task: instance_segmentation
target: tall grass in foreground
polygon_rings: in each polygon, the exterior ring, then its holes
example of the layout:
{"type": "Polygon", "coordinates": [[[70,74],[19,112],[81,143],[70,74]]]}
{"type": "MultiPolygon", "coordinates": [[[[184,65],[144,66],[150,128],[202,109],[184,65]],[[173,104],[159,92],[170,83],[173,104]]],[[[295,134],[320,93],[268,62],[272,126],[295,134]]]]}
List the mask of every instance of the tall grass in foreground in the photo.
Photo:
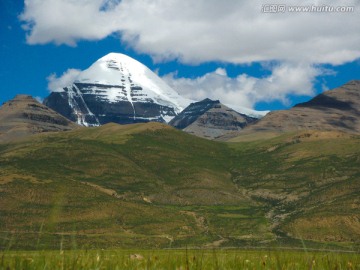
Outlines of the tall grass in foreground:
{"type": "Polygon", "coordinates": [[[75,251],[4,251],[0,252],[0,269],[49,269],[53,270],[62,269],[160,269],[188,270],[193,269],[202,269],[206,270],[217,269],[288,269],[294,270],[299,269],[352,269],[360,269],[360,255],[351,253],[332,253],[314,252],[310,253],[291,251],[256,251],[234,250],[118,250],[77,250],[75,251]]]}

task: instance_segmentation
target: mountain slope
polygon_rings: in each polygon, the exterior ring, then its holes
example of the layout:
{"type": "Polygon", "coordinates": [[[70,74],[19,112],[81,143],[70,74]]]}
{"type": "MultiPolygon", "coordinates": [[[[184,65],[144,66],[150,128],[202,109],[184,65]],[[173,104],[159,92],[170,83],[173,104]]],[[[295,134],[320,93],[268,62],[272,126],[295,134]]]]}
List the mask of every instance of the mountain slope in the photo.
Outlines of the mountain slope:
{"type": "Polygon", "coordinates": [[[141,63],[123,54],[115,53],[111,53],[98,60],[86,70],[80,73],[72,85],[69,86],[52,93],[44,100],[44,104],[48,106],[66,117],[82,125],[89,126],[96,126],[111,122],[123,124],[154,121],[161,122],[168,122],[177,114],[185,108],[191,101],[182,97],[153,72],[141,63]]]}
{"type": "Polygon", "coordinates": [[[32,134],[55,131],[65,131],[73,129],[77,127],[77,125],[45,106],[41,104],[30,96],[24,95],[18,95],[13,99],[3,104],[0,108],[0,142],[9,141],[28,136],[32,134]]]}
{"type": "Polygon", "coordinates": [[[75,242],[79,247],[181,247],[188,246],[211,247],[218,245],[232,247],[285,245],[300,247],[319,247],[335,245],[352,248],[360,238],[358,227],[359,213],[358,195],[360,191],[359,179],[360,137],[339,132],[305,132],[286,134],[272,139],[242,143],[222,143],[201,139],[159,123],[125,125],[108,124],[98,128],[89,128],[54,134],[39,134],[16,144],[0,144],[0,244],[17,248],[33,248],[36,242],[39,248],[57,248],[62,244],[64,248],[71,248],[75,242]]]}
{"type": "Polygon", "coordinates": [[[272,230],[282,239],[289,237],[296,239],[316,240],[324,243],[339,242],[348,242],[352,245],[359,243],[360,237],[359,221],[360,217],[360,207],[358,195],[360,191],[360,168],[360,136],[336,131],[301,131],[303,132],[285,133],[280,136],[270,139],[231,144],[238,152],[237,164],[233,171],[233,181],[238,184],[238,188],[256,200],[265,202],[270,206],[267,216],[271,221],[272,230]]]}
{"type": "Polygon", "coordinates": [[[214,101],[205,98],[203,101],[192,103],[183,111],[171,120],[169,124],[188,133],[205,138],[213,139],[228,133],[240,130],[250,123],[255,121],[258,119],[241,114],[222,104],[218,100],[214,101]]]}
{"type": "Polygon", "coordinates": [[[262,207],[248,198],[238,193],[224,162],[224,157],[228,155],[228,149],[221,144],[194,137],[163,124],[155,123],[124,125],[108,124],[98,128],[89,128],[48,136],[40,135],[20,144],[7,146],[0,144],[0,181],[1,185],[0,208],[0,237],[7,237],[8,232],[13,232],[16,247],[32,246],[41,226],[43,235],[40,242],[48,247],[57,247],[63,236],[64,246],[70,247],[74,230],[78,245],[110,247],[157,247],[182,246],[188,243],[194,245],[206,245],[219,240],[219,234],[229,233],[235,236],[247,234],[251,231],[256,231],[261,239],[271,239],[272,235],[267,226],[262,207]],[[237,218],[251,215],[251,220],[247,223],[237,218]]]}
{"type": "MultiPolygon", "coordinates": [[[[241,135],[238,139],[244,138],[244,135],[255,136],[254,134],[271,134],[276,134],[295,131],[304,130],[340,131],[354,133],[360,133],[360,81],[353,80],[338,88],[327,91],[317,96],[308,102],[299,104],[288,110],[270,112],[263,118],[256,123],[248,126],[237,135],[241,135]]],[[[236,133],[232,136],[236,138],[236,133]]],[[[238,140],[234,138],[233,141],[238,140]]]]}

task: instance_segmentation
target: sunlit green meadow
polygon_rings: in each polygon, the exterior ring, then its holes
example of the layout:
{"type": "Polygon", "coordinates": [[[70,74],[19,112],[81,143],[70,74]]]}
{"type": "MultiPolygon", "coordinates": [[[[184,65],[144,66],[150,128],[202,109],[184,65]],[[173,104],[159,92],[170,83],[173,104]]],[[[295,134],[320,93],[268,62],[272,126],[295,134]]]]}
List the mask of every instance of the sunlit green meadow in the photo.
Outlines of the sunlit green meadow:
{"type": "Polygon", "coordinates": [[[53,270],[60,269],[184,269],[287,269],[360,269],[360,254],[352,253],[318,252],[300,251],[272,250],[87,250],[65,251],[59,250],[57,251],[2,251],[0,261],[0,269],[49,269],[53,270]]]}

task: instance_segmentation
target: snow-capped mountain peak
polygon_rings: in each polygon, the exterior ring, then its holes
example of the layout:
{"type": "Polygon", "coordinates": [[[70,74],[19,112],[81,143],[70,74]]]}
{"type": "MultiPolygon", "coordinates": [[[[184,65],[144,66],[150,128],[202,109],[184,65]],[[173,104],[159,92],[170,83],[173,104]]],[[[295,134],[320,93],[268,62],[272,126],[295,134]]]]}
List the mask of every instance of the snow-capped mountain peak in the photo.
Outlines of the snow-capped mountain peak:
{"type": "MultiPolygon", "coordinates": [[[[142,87],[142,95],[151,98],[153,98],[161,104],[166,106],[172,103],[176,106],[176,111],[179,112],[183,110],[191,101],[182,97],[146,66],[134,59],[126,55],[118,53],[110,53],[98,60],[86,70],[84,71],[76,78],[75,83],[88,83],[95,84],[124,86],[125,87],[129,86],[134,88],[138,87],[142,87]]],[[[113,91],[108,91],[108,98],[110,102],[114,102],[119,101],[113,91]]]]}
{"type": "MultiPolygon", "coordinates": [[[[168,122],[194,101],[185,98],[181,96],[156,74],[147,67],[138,61],[126,55],[118,53],[109,53],[95,62],[87,69],[83,71],[77,76],[72,84],[58,91],[52,93],[44,100],[44,104],[48,106],[66,117],[84,126],[96,126],[111,122],[123,124],[154,121],[161,122],[168,122]]],[[[253,115],[258,117],[262,115],[259,112],[243,108],[233,108],[240,112],[253,115]]]]}
{"type": "Polygon", "coordinates": [[[79,74],[72,85],[63,88],[63,91],[53,93],[45,100],[45,104],[78,123],[87,126],[101,125],[108,122],[127,123],[154,121],[168,122],[176,115],[189,105],[192,101],[182,97],[158,76],[143,64],[128,56],[118,53],[110,53],[95,62],[90,67],[79,74]],[[60,108],[58,103],[66,104],[65,108],[60,108]]]}

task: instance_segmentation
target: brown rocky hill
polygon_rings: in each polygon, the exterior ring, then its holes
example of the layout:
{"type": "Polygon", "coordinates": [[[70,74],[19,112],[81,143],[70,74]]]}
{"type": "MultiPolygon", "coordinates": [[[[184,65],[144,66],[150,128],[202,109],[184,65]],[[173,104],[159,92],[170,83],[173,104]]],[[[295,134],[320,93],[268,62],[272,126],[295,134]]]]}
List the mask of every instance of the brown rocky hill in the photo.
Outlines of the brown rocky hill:
{"type": "Polygon", "coordinates": [[[335,89],[326,91],[307,102],[298,104],[288,110],[274,111],[269,113],[263,118],[257,122],[248,126],[236,134],[232,134],[232,137],[240,136],[243,137],[247,135],[256,138],[261,135],[271,135],[288,132],[303,130],[338,131],[350,133],[360,133],[360,80],[353,80],[335,89]]]}
{"type": "Polygon", "coordinates": [[[247,115],[239,113],[221,103],[217,100],[205,99],[199,102],[192,103],[179,114],[172,119],[169,124],[174,127],[199,137],[210,139],[214,139],[229,133],[240,130],[250,123],[256,121],[256,119],[247,115]]]}
{"type": "Polygon", "coordinates": [[[0,108],[0,143],[14,140],[38,133],[60,131],[65,131],[73,129],[77,127],[77,125],[44,105],[40,103],[30,96],[26,95],[18,95],[13,99],[4,103],[0,108]]]}

